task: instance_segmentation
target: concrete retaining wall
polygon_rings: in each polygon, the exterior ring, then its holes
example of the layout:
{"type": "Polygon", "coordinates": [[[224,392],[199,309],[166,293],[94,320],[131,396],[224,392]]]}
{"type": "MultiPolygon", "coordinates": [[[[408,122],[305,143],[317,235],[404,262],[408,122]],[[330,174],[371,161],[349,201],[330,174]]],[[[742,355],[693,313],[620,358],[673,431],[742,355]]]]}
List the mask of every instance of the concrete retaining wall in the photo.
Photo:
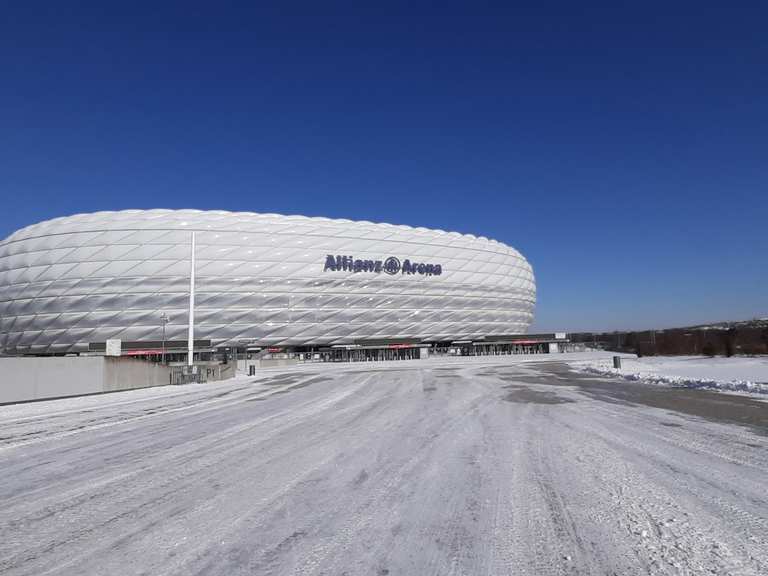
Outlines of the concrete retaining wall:
{"type": "MultiPolygon", "coordinates": [[[[213,361],[207,362],[196,362],[195,364],[200,372],[203,376],[206,382],[210,382],[224,380],[234,377],[234,370],[232,364],[223,364],[213,361]]],[[[176,362],[169,365],[174,369],[178,370],[186,366],[186,362],[176,362]]]]}
{"type": "Polygon", "coordinates": [[[167,367],[130,358],[92,357],[14,357],[0,359],[0,403],[7,403],[126,390],[169,384],[170,371],[167,367]]]}
{"type": "Polygon", "coordinates": [[[103,391],[108,392],[164,385],[170,384],[170,370],[167,366],[128,358],[115,358],[105,357],[103,391]]]}

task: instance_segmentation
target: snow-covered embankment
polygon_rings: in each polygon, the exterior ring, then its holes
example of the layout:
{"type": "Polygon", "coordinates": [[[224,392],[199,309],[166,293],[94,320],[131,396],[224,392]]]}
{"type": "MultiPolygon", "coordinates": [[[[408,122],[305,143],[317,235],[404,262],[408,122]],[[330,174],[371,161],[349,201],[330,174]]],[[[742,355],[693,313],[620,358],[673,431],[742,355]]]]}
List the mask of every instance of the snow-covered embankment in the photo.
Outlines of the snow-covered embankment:
{"type": "Polygon", "coordinates": [[[653,357],[633,358],[623,357],[621,369],[614,369],[611,359],[603,359],[572,362],[574,368],[588,372],[620,376],[626,379],[642,381],[648,383],[743,392],[758,394],[768,394],[768,356],[756,357],[719,357],[681,356],[679,357],[653,357]]]}

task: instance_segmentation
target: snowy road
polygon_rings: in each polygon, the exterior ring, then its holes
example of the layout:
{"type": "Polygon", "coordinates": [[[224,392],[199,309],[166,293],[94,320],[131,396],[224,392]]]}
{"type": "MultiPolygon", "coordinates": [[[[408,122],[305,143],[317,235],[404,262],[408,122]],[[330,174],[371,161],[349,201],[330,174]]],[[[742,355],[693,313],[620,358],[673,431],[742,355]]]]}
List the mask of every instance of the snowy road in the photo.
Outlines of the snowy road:
{"type": "Polygon", "coordinates": [[[768,402],[704,391],[654,387],[571,372],[564,364],[513,364],[496,361],[311,366],[227,383],[157,389],[0,408],[0,575],[164,574],[491,575],[518,574],[768,574],[768,402]]]}

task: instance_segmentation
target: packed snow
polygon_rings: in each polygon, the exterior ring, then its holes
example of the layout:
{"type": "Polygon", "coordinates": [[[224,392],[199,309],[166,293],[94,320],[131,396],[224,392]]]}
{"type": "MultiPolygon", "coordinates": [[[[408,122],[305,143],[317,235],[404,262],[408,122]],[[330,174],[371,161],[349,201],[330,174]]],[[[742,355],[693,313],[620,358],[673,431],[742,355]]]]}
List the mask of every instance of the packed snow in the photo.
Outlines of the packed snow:
{"type": "Polygon", "coordinates": [[[768,356],[752,357],[708,357],[694,356],[633,358],[624,356],[621,360],[621,369],[615,369],[611,359],[603,358],[572,362],[574,367],[587,372],[619,376],[629,380],[635,380],[649,383],[760,394],[768,394],[768,356]]]}
{"type": "Polygon", "coordinates": [[[768,404],[752,398],[654,386],[577,372],[553,355],[548,362],[519,362],[511,357],[323,365],[283,368],[223,382],[0,407],[0,572],[3,576],[174,575],[468,574],[475,575],[651,574],[662,576],[689,574],[768,575],[768,501],[765,490],[768,467],[768,404]]]}

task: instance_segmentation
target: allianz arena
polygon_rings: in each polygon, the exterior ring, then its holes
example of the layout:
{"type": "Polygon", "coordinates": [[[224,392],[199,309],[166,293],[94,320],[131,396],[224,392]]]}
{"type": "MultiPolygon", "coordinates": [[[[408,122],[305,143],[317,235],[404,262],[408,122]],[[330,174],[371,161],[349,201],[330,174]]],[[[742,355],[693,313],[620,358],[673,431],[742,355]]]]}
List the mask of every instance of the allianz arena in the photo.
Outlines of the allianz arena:
{"type": "Polygon", "coordinates": [[[20,229],[0,243],[0,351],[6,354],[52,354],[85,352],[102,346],[110,338],[139,344],[160,341],[161,315],[168,316],[165,338],[172,342],[187,340],[192,231],[195,237],[195,277],[194,336],[212,346],[227,346],[246,341],[261,346],[304,347],[365,344],[371,342],[439,342],[468,341],[526,333],[532,321],[536,292],[532,267],[518,251],[502,243],[482,237],[422,228],[348,220],[219,211],[177,210],[128,210],[82,214],[50,220],[20,229]]]}

